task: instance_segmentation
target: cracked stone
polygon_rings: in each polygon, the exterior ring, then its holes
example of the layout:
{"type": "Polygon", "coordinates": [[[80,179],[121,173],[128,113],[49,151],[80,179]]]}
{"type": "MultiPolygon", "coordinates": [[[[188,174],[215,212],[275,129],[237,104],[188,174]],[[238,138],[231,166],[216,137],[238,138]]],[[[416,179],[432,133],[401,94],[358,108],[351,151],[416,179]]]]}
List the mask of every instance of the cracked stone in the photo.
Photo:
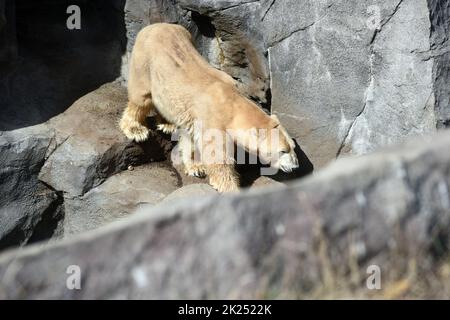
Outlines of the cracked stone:
{"type": "Polygon", "coordinates": [[[158,163],[154,163],[136,167],[131,171],[124,171],[109,178],[99,186],[92,189],[82,196],[70,198],[67,195],[64,201],[65,216],[63,225],[64,237],[68,237],[85,231],[95,229],[111,222],[123,219],[133,213],[141,206],[146,205],[147,207],[158,203],[164,199],[167,195],[179,188],[179,181],[178,176],[170,165],[158,163]]]}
{"type": "Polygon", "coordinates": [[[49,210],[53,209],[56,213],[59,209],[59,195],[53,190],[38,181],[37,177],[40,169],[45,160],[45,156],[49,149],[53,138],[53,132],[45,125],[40,125],[7,132],[3,132],[0,136],[0,188],[2,196],[0,198],[0,250],[13,246],[24,245],[35,240],[42,240],[39,227],[46,215],[49,220],[54,220],[55,225],[50,227],[45,231],[49,237],[56,231],[56,225],[61,217],[56,214],[54,218],[49,210]]]}
{"type": "Polygon", "coordinates": [[[127,102],[126,89],[115,82],[103,86],[76,101],[67,111],[49,121],[48,125],[54,129],[58,147],[48,156],[39,174],[39,179],[56,190],[64,192],[69,197],[81,196],[92,188],[100,184],[107,178],[116,173],[127,169],[129,165],[138,165],[149,161],[164,160],[168,154],[171,145],[170,141],[166,140],[161,136],[154,133],[150,135],[150,139],[144,143],[140,144],[127,140],[118,127],[117,122],[127,102]]]}
{"type": "MultiPolygon", "coordinates": [[[[274,3],[265,21],[268,31],[271,24],[270,17],[286,16],[281,24],[294,20],[299,21],[310,28],[292,34],[269,49],[272,101],[272,112],[279,115],[293,136],[297,138],[305,152],[317,169],[339,156],[347,154],[362,154],[373,151],[383,146],[401,142],[406,137],[427,134],[436,131],[435,102],[432,92],[434,84],[433,73],[433,61],[423,61],[410,51],[429,49],[431,25],[426,1],[364,1],[328,2],[293,1],[288,10],[280,1],[274,3]],[[367,22],[371,17],[368,9],[371,5],[379,9],[381,24],[376,31],[368,27],[367,22]],[[331,9],[325,9],[332,4],[331,9]]],[[[269,43],[275,39],[282,39],[294,31],[299,22],[292,22],[290,28],[268,32],[269,43]]]]}

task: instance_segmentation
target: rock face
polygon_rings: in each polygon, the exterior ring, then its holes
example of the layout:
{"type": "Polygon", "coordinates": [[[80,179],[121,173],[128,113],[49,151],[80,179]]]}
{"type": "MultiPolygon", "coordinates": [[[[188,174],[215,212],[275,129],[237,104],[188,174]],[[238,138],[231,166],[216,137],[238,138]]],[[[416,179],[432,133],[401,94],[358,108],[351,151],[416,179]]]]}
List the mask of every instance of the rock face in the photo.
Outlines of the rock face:
{"type": "Polygon", "coordinates": [[[53,139],[46,126],[37,126],[0,134],[0,188],[2,196],[0,198],[0,250],[10,246],[33,242],[52,235],[56,230],[58,222],[61,218],[61,195],[38,181],[37,176],[45,160],[45,156],[51,146],[53,139]],[[47,227],[46,231],[41,230],[41,227],[47,227]]]}
{"type": "Polygon", "coordinates": [[[344,2],[324,1],[319,2],[293,1],[290,7],[277,0],[266,16],[266,25],[271,26],[280,15],[286,15],[286,11],[299,13],[289,15],[286,23],[301,20],[304,24],[268,39],[269,53],[272,69],[272,108],[304,144],[307,155],[313,153],[319,166],[344,153],[366,153],[384,145],[401,142],[407,136],[433,132],[436,127],[432,75],[433,59],[425,61],[416,53],[430,50],[430,22],[426,0],[420,1],[348,1],[344,2]]]}
{"type": "MultiPolygon", "coordinates": [[[[446,133],[399,148],[360,158],[340,160],[312,177],[288,186],[260,192],[250,192],[222,197],[212,196],[201,199],[185,199],[171,205],[161,205],[114,226],[83,235],[64,243],[10,252],[0,257],[0,298],[55,298],[78,299],[113,298],[178,298],[189,299],[212,298],[261,298],[300,297],[312,292],[319,287],[339,286],[339,277],[351,272],[357,276],[354,285],[365,288],[365,267],[375,265],[383,270],[383,291],[388,283],[410,271],[407,267],[415,264],[415,278],[409,279],[410,291],[414,294],[416,280],[426,275],[434,274],[434,262],[449,253],[450,207],[448,188],[450,184],[450,155],[449,151],[450,133],[446,133]],[[66,289],[67,267],[76,264],[81,270],[81,290],[66,289]]],[[[447,297],[442,284],[430,292],[435,297],[447,297]]],[[[448,283],[448,275],[440,282],[448,283]]]]}
{"type": "Polygon", "coordinates": [[[0,7],[0,60],[0,93],[2,109],[0,120],[0,130],[11,130],[44,122],[68,108],[75,100],[105,83],[115,80],[120,73],[122,57],[126,49],[126,35],[123,14],[124,1],[120,0],[70,1],[66,0],[16,1],[0,0],[0,7]],[[68,6],[77,4],[81,11],[81,30],[69,30],[66,23],[70,15],[66,13],[68,6]]]}
{"type": "MultiPolygon", "coordinates": [[[[140,29],[149,24],[160,22],[177,23],[185,26],[192,34],[197,48],[210,63],[216,67],[225,71],[238,81],[241,91],[266,107],[269,103],[270,95],[268,73],[269,75],[268,65],[264,53],[264,42],[262,34],[258,32],[259,12],[260,3],[253,1],[170,1],[153,1],[127,0],[125,7],[125,23],[129,40],[127,50],[129,55],[132,49],[136,35],[140,29]]],[[[127,59],[125,59],[122,75],[127,78],[127,59]]]]}
{"type": "Polygon", "coordinates": [[[39,179],[57,190],[63,191],[69,197],[79,196],[99,184],[106,178],[120,171],[124,170],[130,165],[136,165],[151,161],[160,161],[165,159],[171,147],[170,141],[164,141],[161,136],[153,134],[145,144],[137,144],[126,139],[118,127],[117,123],[127,102],[126,89],[118,84],[112,83],[103,86],[76,101],[66,112],[52,119],[48,123],[55,131],[57,147],[52,151],[41,170],[39,175],[39,179]]]}
{"type": "Polygon", "coordinates": [[[438,127],[450,127],[450,108],[448,107],[450,104],[450,88],[448,84],[450,79],[450,50],[449,46],[450,16],[450,4],[448,1],[428,0],[428,4],[430,11],[430,15],[432,27],[430,52],[425,52],[425,59],[432,58],[434,59],[433,73],[434,81],[434,94],[436,101],[436,105],[435,105],[438,127]]]}
{"type": "Polygon", "coordinates": [[[95,228],[132,212],[140,202],[155,204],[178,186],[178,181],[171,170],[157,167],[136,167],[136,170],[114,175],[131,167],[150,162],[167,160],[172,143],[163,136],[151,131],[149,140],[142,144],[129,141],[119,130],[117,122],[127,102],[126,89],[117,83],[112,83],[103,86],[76,101],[66,112],[50,120],[47,124],[54,130],[55,144],[39,173],[39,179],[64,195],[64,236],[95,228]]]}
{"type": "Polygon", "coordinates": [[[296,138],[315,167],[320,167],[343,154],[364,154],[385,145],[398,143],[407,137],[431,133],[447,124],[450,96],[448,89],[448,31],[450,27],[448,2],[428,0],[350,1],[271,0],[261,1],[200,1],[196,0],[143,2],[127,1],[126,27],[131,40],[128,49],[130,50],[136,33],[142,26],[157,22],[172,22],[184,25],[192,32],[198,49],[213,65],[227,72],[240,81],[242,91],[273,113],[278,115],[291,133],[296,138]]]}
{"type": "Polygon", "coordinates": [[[178,183],[169,169],[135,170],[142,175],[133,180],[129,175],[120,175],[101,188],[95,188],[109,177],[129,167],[151,162],[165,160],[168,156],[172,145],[168,137],[151,133],[150,138],[146,143],[138,144],[128,141],[118,129],[117,121],[126,103],[126,89],[115,82],[103,86],[78,100],[64,113],[41,125],[0,133],[0,140],[0,178],[0,188],[4,195],[0,201],[0,249],[12,246],[24,244],[93,228],[131,211],[133,207],[113,195],[114,189],[111,185],[117,182],[117,187],[129,201],[136,200],[135,207],[139,200],[154,203],[175,189],[178,183]],[[134,182],[142,186],[148,178],[147,192],[153,186],[153,195],[139,196],[139,190],[132,188],[120,188],[121,183],[134,182]],[[99,199],[101,194],[105,199],[99,199]]]}
{"type": "Polygon", "coordinates": [[[169,194],[179,188],[179,180],[177,175],[169,165],[155,164],[141,166],[117,174],[109,178],[99,186],[92,189],[81,197],[65,198],[64,236],[81,233],[87,230],[94,229],[113,221],[123,218],[134,212],[136,208],[142,205],[154,205],[161,201],[169,194]]]}

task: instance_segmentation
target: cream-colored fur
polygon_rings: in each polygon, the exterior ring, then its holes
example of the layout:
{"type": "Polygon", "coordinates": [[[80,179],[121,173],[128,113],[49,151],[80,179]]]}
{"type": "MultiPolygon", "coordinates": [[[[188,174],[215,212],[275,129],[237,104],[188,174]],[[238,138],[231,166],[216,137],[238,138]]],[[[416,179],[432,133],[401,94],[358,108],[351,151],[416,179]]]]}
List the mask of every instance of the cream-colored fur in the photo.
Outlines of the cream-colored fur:
{"type": "MultiPolygon", "coordinates": [[[[155,108],[161,120],[158,129],[170,134],[177,128],[186,130],[190,135],[182,137],[179,145],[187,174],[200,176],[205,174],[209,176],[210,184],[220,191],[234,191],[238,189],[239,181],[231,159],[227,158],[218,163],[198,163],[193,160],[193,149],[198,146],[200,150],[215,142],[208,139],[200,140],[195,136],[203,132],[194,133],[194,121],[202,124],[202,130],[217,129],[225,134],[225,130],[248,129],[256,128],[268,131],[275,128],[281,128],[279,142],[273,147],[268,139],[261,139],[257,147],[272,154],[282,154],[277,166],[283,170],[281,158],[286,154],[285,161],[292,162],[285,166],[287,171],[299,165],[294,152],[294,143],[275,117],[266,115],[256,104],[239,93],[233,78],[208,64],[193,46],[190,33],[183,27],[178,25],[161,23],[148,26],[139,32],[132,52],[129,70],[129,81],[128,86],[129,102],[120,122],[121,129],[128,138],[138,141],[147,140],[148,130],[145,125],[146,116],[155,108]],[[194,145],[201,142],[201,146],[194,145]]],[[[250,152],[257,152],[254,146],[248,146],[249,134],[239,133],[231,136],[235,143],[244,147],[250,152]]]]}

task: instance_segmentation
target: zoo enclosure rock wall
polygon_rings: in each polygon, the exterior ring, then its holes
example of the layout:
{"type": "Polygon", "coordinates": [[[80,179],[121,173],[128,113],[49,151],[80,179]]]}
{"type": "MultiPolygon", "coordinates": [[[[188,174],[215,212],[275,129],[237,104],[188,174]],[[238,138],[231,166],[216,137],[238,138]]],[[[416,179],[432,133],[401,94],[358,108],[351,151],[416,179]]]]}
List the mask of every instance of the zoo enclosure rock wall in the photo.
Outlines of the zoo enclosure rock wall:
{"type": "Polygon", "coordinates": [[[123,7],[116,5],[121,1],[98,0],[94,1],[82,0],[41,0],[37,1],[23,0],[1,0],[0,10],[3,9],[0,26],[0,130],[12,130],[42,123],[67,109],[75,100],[103,84],[115,80],[120,73],[121,58],[126,48],[126,38],[123,17],[123,7]],[[66,23],[68,6],[75,3],[80,6],[82,14],[81,30],[68,30],[66,23]]]}
{"type": "MultiPolygon", "coordinates": [[[[79,160],[77,179],[71,179],[73,174],[54,176],[60,171],[67,173],[68,153],[87,146],[74,137],[66,141],[56,134],[52,123],[41,123],[64,111],[79,97],[122,74],[126,78],[127,59],[137,32],[147,24],[164,21],[183,24],[190,30],[201,53],[214,65],[232,75],[240,84],[241,90],[268,110],[279,116],[317,168],[344,153],[365,153],[382,145],[402,141],[405,136],[427,133],[448,125],[449,113],[449,53],[448,49],[449,1],[402,0],[398,1],[313,1],[273,0],[261,1],[239,0],[132,0],[98,1],[76,0],[83,10],[81,32],[70,32],[65,27],[67,0],[17,1],[0,0],[0,120],[2,159],[0,188],[7,191],[0,204],[3,222],[0,236],[22,243],[43,237],[45,233],[32,231],[41,224],[56,224],[60,217],[64,198],[79,197],[126,165],[118,155],[122,149],[113,147],[113,152],[104,152],[105,145],[89,154],[90,161],[79,160]],[[108,166],[112,154],[119,161],[108,166]],[[36,128],[21,128],[39,123],[36,128]]],[[[110,97],[100,95],[93,103],[98,106],[114,103],[109,124],[113,129],[124,100],[110,102],[110,97]]],[[[130,145],[122,141],[118,145],[129,151],[130,145]]],[[[106,145],[121,135],[112,129],[113,138],[106,145]]],[[[95,146],[103,140],[93,137],[95,146]]]]}
{"type": "Polygon", "coordinates": [[[242,91],[279,117],[300,144],[315,166],[320,167],[343,154],[364,154],[385,145],[402,142],[406,137],[431,133],[438,127],[446,127],[450,118],[449,55],[448,34],[450,18],[448,1],[427,0],[273,0],[251,1],[246,0],[226,1],[193,0],[163,1],[129,0],[126,4],[126,21],[130,52],[137,30],[148,24],[158,22],[180,23],[190,30],[201,53],[215,66],[229,73],[240,82],[242,91]]]}
{"type": "MultiPolygon", "coordinates": [[[[258,31],[259,21],[258,9],[260,5],[257,1],[203,1],[127,0],[125,7],[125,17],[128,41],[127,51],[129,56],[132,49],[136,35],[140,29],[150,24],[160,22],[177,23],[186,27],[192,34],[197,48],[214,66],[229,73],[233,78],[237,79],[241,90],[265,107],[270,103],[269,74],[268,66],[266,61],[263,35],[258,31]]],[[[122,76],[127,77],[127,65],[128,57],[126,56],[124,60],[122,76]]]]}
{"type": "MultiPolygon", "coordinates": [[[[111,83],[85,95],[99,85],[126,74],[127,58],[138,30],[149,23],[164,21],[182,23],[193,33],[196,46],[213,65],[226,71],[239,81],[242,91],[281,118],[316,165],[320,166],[344,153],[364,153],[384,144],[400,141],[407,135],[433,132],[436,126],[448,127],[448,59],[449,1],[280,1],[213,1],[175,0],[81,1],[85,25],[82,33],[69,35],[70,45],[65,47],[65,9],[70,1],[0,1],[0,99],[1,104],[0,131],[0,249],[59,236],[63,230],[76,233],[130,213],[135,208],[125,193],[135,195],[132,201],[154,203],[182,184],[171,168],[150,166],[124,172],[129,164],[140,164],[165,155],[169,142],[157,136],[146,145],[138,145],[125,140],[115,125],[126,99],[125,88],[111,83]],[[154,184],[163,179],[168,183],[156,192],[149,190],[141,170],[155,174],[154,184]],[[370,26],[378,11],[380,15],[379,30],[370,26]],[[35,22],[44,28],[39,33],[29,32],[35,22]],[[124,186],[126,192],[117,197],[117,186],[124,186]],[[44,45],[38,36],[47,31],[44,45]],[[111,205],[112,200],[122,201],[120,206],[111,205]],[[58,8],[58,14],[51,15],[53,6],[58,8]],[[138,182],[133,190],[128,181],[138,182]],[[36,81],[49,87],[35,87],[36,81]]],[[[268,296],[275,295],[287,283],[294,284],[293,292],[302,291],[329,278],[328,259],[332,266],[347,266],[347,257],[362,263],[390,261],[401,265],[394,268],[400,272],[410,259],[420,259],[424,268],[433,267],[433,259],[445,253],[448,247],[448,136],[420,144],[400,153],[393,152],[337,164],[316,177],[288,188],[202,201],[196,207],[159,208],[145,217],[146,223],[119,223],[108,232],[100,231],[44,249],[33,248],[23,254],[16,251],[0,259],[0,297],[24,297],[18,282],[30,287],[29,297],[186,297],[188,292],[197,297],[261,297],[260,283],[270,289],[268,296]],[[66,265],[75,258],[91,275],[87,291],[78,296],[73,296],[60,286],[66,265]],[[168,275],[169,287],[148,289],[142,274],[156,284],[163,274],[168,275]],[[316,256],[324,240],[333,244],[329,249],[330,257],[322,261],[316,256]],[[173,269],[174,254],[178,250],[185,264],[178,270],[173,269]],[[109,282],[109,275],[116,272],[121,285],[109,282]],[[156,256],[162,257],[163,265],[153,264],[156,256]],[[319,233],[312,232],[318,218],[319,233]],[[303,245],[292,249],[292,242],[303,245]],[[205,285],[192,292],[198,283],[205,285]],[[436,249],[435,242],[445,244],[436,249]],[[53,264],[55,256],[63,257],[53,264]],[[17,264],[10,263],[18,255],[17,264]]]]}
{"type": "MultiPolygon", "coordinates": [[[[110,175],[125,169],[128,164],[148,162],[152,144],[159,146],[158,139],[153,139],[145,146],[139,146],[126,140],[116,127],[117,120],[126,103],[126,90],[118,85],[112,90],[102,89],[86,98],[88,107],[83,108],[82,103],[75,104],[75,112],[64,112],[80,97],[105,83],[116,79],[120,74],[121,61],[126,44],[123,1],[95,0],[39,0],[0,0],[0,234],[0,250],[10,247],[62,236],[64,229],[63,220],[72,214],[67,202],[101,183],[110,175]],[[78,30],[69,30],[66,25],[67,14],[66,9],[71,4],[79,4],[82,14],[82,28],[78,30]],[[62,113],[58,119],[47,120],[62,113]]],[[[165,158],[165,153],[154,152],[153,158],[165,158]]]]}
{"type": "Polygon", "coordinates": [[[126,89],[117,83],[107,84],[79,99],[65,112],[42,124],[0,133],[0,250],[10,247],[66,236],[92,228],[133,212],[139,202],[146,203],[154,203],[178,187],[178,182],[173,169],[148,166],[134,173],[126,171],[128,167],[166,160],[173,144],[165,136],[157,135],[151,131],[149,140],[141,144],[130,141],[120,132],[117,122],[127,100],[126,89]]]}

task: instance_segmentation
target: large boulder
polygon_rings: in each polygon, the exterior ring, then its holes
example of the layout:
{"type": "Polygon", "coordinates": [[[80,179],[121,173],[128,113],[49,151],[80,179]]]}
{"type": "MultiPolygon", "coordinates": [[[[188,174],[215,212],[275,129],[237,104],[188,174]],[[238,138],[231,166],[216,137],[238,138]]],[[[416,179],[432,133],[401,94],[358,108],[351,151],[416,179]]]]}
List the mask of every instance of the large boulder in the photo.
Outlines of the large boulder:
{"type": "Polygon", "coordinates": [[[74,197],[83,195],[87,191],[103,182],[107,177],[124,170],[130,165],[136,165],[151,161],[158,161],[165,160],[171,147],[170,141],[152,131],[149,140],[142,144],[138,144],[129,140],[123,135],[118,127],[118,120],[127,103],[126,89],[117,83],[110,83],[78,99],[67,111],[47,122],[55,131],[56,145],[40,171],[39,179],[56,190],[64,192],[66,197],[74,197]]]}
{"type": "Polygon", "coordinates": [[[0,250],[12,246],[24,244],[42,239],[55,233],[59,222],[62,217],[60,211],[62,199],[61,195],[37,180],[37,176],[45,160],[46,155],[52,148],[53,135],[47,126],[42,125],[8,132],[0,132],[0,188],[2,196],[0,198],[0,250]],[[46,231],[41,227],[47,227],[46,231]]]}
{"type": "MultiPolygon", "coordinates": [[[[100,205],[98,189],[84,197],[85,193],[103,183],[108,177],[125,170],[130,166],[164,160],[168,157],[172,144],[169,137],[151,131],[150,138],[146,143],[138,144],[127,140],[117,127],[118,119],[127,102],[126,89],[117,83],[110,83],[77,100],[67,111],[43,124],[10,131],[0,132],[0,190],[4,196],[0,200],[0,249],[29,243],[49,238],[62,236],[66,230],[70,235],[76,230],[84,230],[95,227],[124,212],[125,203],[121,206],[118,199],[105,191],[111,183],[100,189],[109,205],[117,208],[104,217],[104,212],[110,210],[100,205]],[[81,209],[80,204],[81,198],[91,205],[84,205],[85,212],[76,211],[78,215],[85,214],[86,220],[99,220],[90,226],[84,222],[75,227],[74,208],[81,209]],[[99,217],[93,219],[93,212],[99,212],[99,217]],[[92,194],[98,195],[93,200],[92,194]],[[64,217],[68,220],[63,223],[64,217]]],[[[154,169],[162,174],[159,178],[153,177],[154,173],[143,175],[141,179],[148,178],[155,185],[161,184],[162,191],[160,196],[148,194],[146,199],[151,203],[155,203],[173,190],[179,184],[172,179],[169,170],[154,169]],[[164,182],[157,183],[158,178],[164,182]]],[[[123,196],[132,198],[137,192],[128,190],[123,196]]],[[[122,181],[122,175],[113,181],[122,181]]]]}
{"type": "Polygon", "coordinates": [[[151,130],[149,141],[139,144],[129,140],[122,134],[117,124],[123,110],[127,103],[126,89],[117,82],[107,84],[77,100],[70,108],[60,115],[49,120],[46,124],[54,130],[55,142],[39,173],[39,180],[64,195],[64,209],[65,213],[63,227],[64,236],[70,235],[95,228],[131,213],[140,202],[155,204],[178,186],[178,181],[172,169],[157,166],[139,167],[134,171],[123,171],[145,163],[166,160],[172,146],[170,138],[151,130]]]}
{"type": "Polygon", "coordinates": [[[268,36],[269,56],[272,80],[272,109],[299,140],[306,153],[312,157],[314,164],[321,166],[343,153],[366,153],[386,144],[398,143],[408,136],[433,132],[436,127],[432,76],[433,59],[424,60],[418,53],[430,50],[430,35],[431,25],[426,1],[354,1],[342,2],[324,1],[290,1],[290,5],[276,1],[264,20],[270,35],[269,27],[274,26],[279,16],[286,16],[283,23],[291,27],[274,31],[273,36],[268,36]]]}
{"type": "Polygon", "coordinates": [[[32,247],[6,253],[0,257],[0,299],[58,298],[71,299],[124,298],[194,299],[209,298],[292,298],[316,296],[322,289],[330,295],[346,287],[346,296],[409,297],[449,297],[441,283],[448,283],[448,272],[439,272],[439,262],[448,264],[450,219],[449,187],[450,183],[450,132],[364,157],[342,159],[311,177],[287,186],[220,197],[216,195],[200,198],[188,198],[175,203],[164,204],[124,220],[119,224],[79,236],[63,243],[32,247]],[[366,269],[381,271],[381,290],[374,293],[366,287],[366,269]],[[68,266],[79,266],[81,290],[71,290],[66,287],[68,266]],[[398,282],[404,288],[398,291],[398,282]]]}
{"type": "Polygon", "coordinates": [[[154,163],[137,167],[130,167],[130,169],[112,176],[99,186],[92,189],[83,196],[65,199],[64,206],[65,215],[63,232],[65,237],[93,229],[114,221],[119,220],[131,214],[139,207],[144,205],[149,206],[155,205],[164,199],[178,188],[180,183],[177,175],[173,168],[165,164],[154,163]]]}

